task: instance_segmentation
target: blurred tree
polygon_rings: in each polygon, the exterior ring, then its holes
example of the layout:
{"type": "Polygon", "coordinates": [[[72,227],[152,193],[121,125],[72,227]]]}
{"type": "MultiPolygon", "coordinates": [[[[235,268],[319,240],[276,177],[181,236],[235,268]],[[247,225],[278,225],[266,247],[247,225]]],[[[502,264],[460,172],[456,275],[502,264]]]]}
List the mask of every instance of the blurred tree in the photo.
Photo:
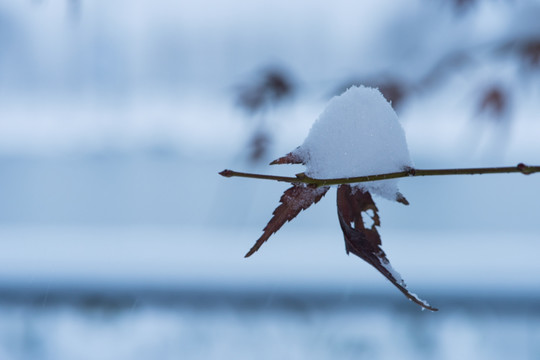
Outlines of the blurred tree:
{"type": "Polygon", "coordinates": [[[254,124],[252,133],[248,142],[248,157],[250,161],[255,162],[265,159],[272,142],[272,135],[267,122],[267,112],[280,105],[286,100],[292,97],[296,89],[293,81],[288,72],[276,66],[257,72],[250,81],[238,87],[236,103],[239,107],[246,111],[250,119],[254,119],[254,124]]]}
{"type": "MultiPolygon", "coordinates": [[[[470,78],[470,85],[475,95],[466,100],[472,103],[470,108],[471,120],[480,115],[491,122],[492,126],[497,126],[503,122],[510,123],[513,118],[511,102],[518,98],[514,94],[538,75],[540,63],[540,7],[537,2],[505,3],[512,11],[506,16],[507,24],[498,24],[498,31],[463,35],[463,24],[474,24],[478,27],[486,26],[485,13],[481,12],[483,6],[492,5],[488,0],[446,0],[438,2],[428,2],[416,11],[400,14],[400,24],[390,24],[387,32],[377,41],[390,49],[380,61],[390,66],[374,69],[359,68],[343,79],[335,79],[328,89],[321,91],[329,96],[338,95],[351,85],[364,85],[378,88],[398,112],[412,100],[432,95],[458,76],[470,78]],[[447,21],[438,34],[437,24],[447,21]],[[486,87],[486,77],[490,79],[486,87]]],[[[238,88],[237,104],[248,112],[252,118],[280,104],[299,90],[292,86],[291,72],[274,69],[260,72],[244,86],[238,88]]],[[[259,117],[258,123],[249,143],[251,160],[256,161],[264,159],[272,138],[269,133],[269,126],[259,117]]],[[[475,132],[484,129],[476,127],[475,132]]]]}

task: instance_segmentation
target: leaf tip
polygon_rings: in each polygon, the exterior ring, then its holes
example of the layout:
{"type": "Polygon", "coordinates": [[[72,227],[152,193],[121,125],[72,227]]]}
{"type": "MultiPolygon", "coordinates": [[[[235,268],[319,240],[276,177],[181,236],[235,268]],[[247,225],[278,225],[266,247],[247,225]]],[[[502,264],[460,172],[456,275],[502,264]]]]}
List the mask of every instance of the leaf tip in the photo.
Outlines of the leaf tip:
{"type": "Polygon", "coordinates": [[[299,154],[294,151],[289,153],[284,156],[277,159],[271,162],[270,165],[285,164],[303,164],[304,162],[303,158],[299,154]]]}
{"type": "Polygon", "coordinates": [[[405,205],[409,205],[409,203],[407,199],[399,192],[397,192],[396,195],[396,201],[405,205]]]}
{"type": "Polygon", "coordinates": [[[439,310],[439,309],[434,307],[430,305],[424,306],[426,305],[421,305],[421,309],[422,311],[427,310],[434,312],[438,312],[439,310]]]}

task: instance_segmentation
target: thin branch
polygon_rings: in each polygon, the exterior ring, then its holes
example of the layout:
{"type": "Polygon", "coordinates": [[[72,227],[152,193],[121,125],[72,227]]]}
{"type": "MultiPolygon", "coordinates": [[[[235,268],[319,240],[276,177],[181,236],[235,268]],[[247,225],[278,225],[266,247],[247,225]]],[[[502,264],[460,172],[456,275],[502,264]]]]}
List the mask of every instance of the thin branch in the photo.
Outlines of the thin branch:
{"type": "Polygon", "coordinates": [[[508,173],[520,173],[527,175],[540,172],[540,166],[529,166],[521,163],[516,166],[504,167],[470,168],[446,169],[420,169],[408,168],[400,172],[364,176],[347,178],[325,179],[315,179],[308,176],[304,173],[297,174],[296,177],[289,177],[238,172],[231,170],[225,170],[219,173],[221,175],[225,177],[239,177],[260,179],[277,181],[282,182],[311,184],[318,187],[322,186],[348,184],[372,181],[407,177],[424,176],[466,175],[508,173]]]}

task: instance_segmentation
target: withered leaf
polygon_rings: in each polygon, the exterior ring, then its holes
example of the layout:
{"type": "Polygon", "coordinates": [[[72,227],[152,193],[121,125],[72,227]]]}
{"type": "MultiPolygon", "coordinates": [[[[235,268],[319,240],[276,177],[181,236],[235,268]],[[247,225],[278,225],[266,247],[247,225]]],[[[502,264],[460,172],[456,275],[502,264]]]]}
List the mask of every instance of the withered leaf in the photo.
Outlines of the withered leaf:
{"type": "Polygon", "coordinates": [[[535,39],[530,41],[529,41],[522,45],[521,54],[523,58],[527,63],[529,65],[533,67],[538,67],[540,64],[540,40],[535,39]]]}
{"type": "Polygon", "coordinates": [[[293,96],[295,91],[295,85],[290,74],[284,69],[275,67],[262,71],[255,75],[253,79],[246,85],[239,87],[237,98],[237,104],[242,108],[251,113],[262,111],[267,107],[276,105],[284,100],[293,96]]]}
{"type": "Polygon", "coordinates": [[[501,87],[497,86],[493,86],[484,93],[478,107],[478,113],[485,113],[491,117],[496,120],[500,120],[507,111],[508,109],[508,93],[501,87]]]}
{"type": "Polygon", "coordinates": [[[304,159],[299,155],[293,151],[289,153],[284,156],[277,159],[271,162],[270,165],[285,164],[304,164],[304,159]]]}
{"type": "Polygon", "coordinates": [[[251,162],[256,162],[264,158],[272,142],[272,139],[269,133],[260,129],[252,135],[249,146],[249,158],[251,162]]]}
{"type": "Polygon", "coordinates": [[[318,202],[326,193],[330,187],[318,187],[300,184],[296,184],[285,191],[280,200],[281,204],[274,210],[272,218],[264,229],[263,234],[245,256],[248,257],[255,253],[270,236],[277,231],[287,222],[293,219],[303,210],[318,202]]]}
{"type": "Polygon", "coordinates": [[[409,299],[422,307],[434,311],[438,310],[407,290],[405,282],[401,279],[400,275],[394,270],[381,247],[381,239],[376,227],[380,225],[380,220],[378,214],[378,210],[369,192],[358,189],[354,189],[348,185],[342,185],[338,187],[337,196],[337,205],[339,222],[344,235],[346,250],[347,254],[352,253],[367,262],[378,270],[382,274],[393,284],[409,299]],[[370,217],[373,222],[371,226],[366,226],[363,219],[363,215],[370,217]]]}
{"type": "Polygon", "coordinates": [[[397,192],[396,195],[396,201],[405,205],[409,205],[409,204],[408,200],[404,197],[404,195],[399,192],[397,192]]]}

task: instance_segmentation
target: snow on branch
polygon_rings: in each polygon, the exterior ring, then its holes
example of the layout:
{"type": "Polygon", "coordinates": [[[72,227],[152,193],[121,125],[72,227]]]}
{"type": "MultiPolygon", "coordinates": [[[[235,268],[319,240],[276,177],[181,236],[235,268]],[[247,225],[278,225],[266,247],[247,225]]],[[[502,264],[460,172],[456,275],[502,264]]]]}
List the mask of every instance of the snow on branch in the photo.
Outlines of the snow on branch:
{"type": "Polygon", "coordinates": [[[292,220],[302,211],[317,203],[328,191],[331,185],[337,185],[337,209],[340,226],[343,232],[347,254],[353,254],[367,262],[383,275],[410,300],[425,309],[438,311],[409,290],[400,275],[393,268],[382,247],[381,237],[376,228],[380,226],[378,210],[371,195],[378,195],[408,205],[408,201],[398,190],[397,179],[405,177],[448,175],[510,173],[530,174],[540,172],[540,166],[528,166],[522,163],[511,167],[469,168],[455,169],[415,169],[410,158],[404,132],[392,107],[378,90],[361,86],[350,88],[340,96],[332,98],[326,108],[315,122],[303,144],[288,154],[272,162],[271,165],[282,164],[304,164],[307,171],[292,177],[245,173],[228,170],[219,173],[226,177],[241,177],[270,180],[292,183],[292,187],[285,191],[262,235],[245,257],[252,256],[276,232],[286,223],[292,220]]]}

